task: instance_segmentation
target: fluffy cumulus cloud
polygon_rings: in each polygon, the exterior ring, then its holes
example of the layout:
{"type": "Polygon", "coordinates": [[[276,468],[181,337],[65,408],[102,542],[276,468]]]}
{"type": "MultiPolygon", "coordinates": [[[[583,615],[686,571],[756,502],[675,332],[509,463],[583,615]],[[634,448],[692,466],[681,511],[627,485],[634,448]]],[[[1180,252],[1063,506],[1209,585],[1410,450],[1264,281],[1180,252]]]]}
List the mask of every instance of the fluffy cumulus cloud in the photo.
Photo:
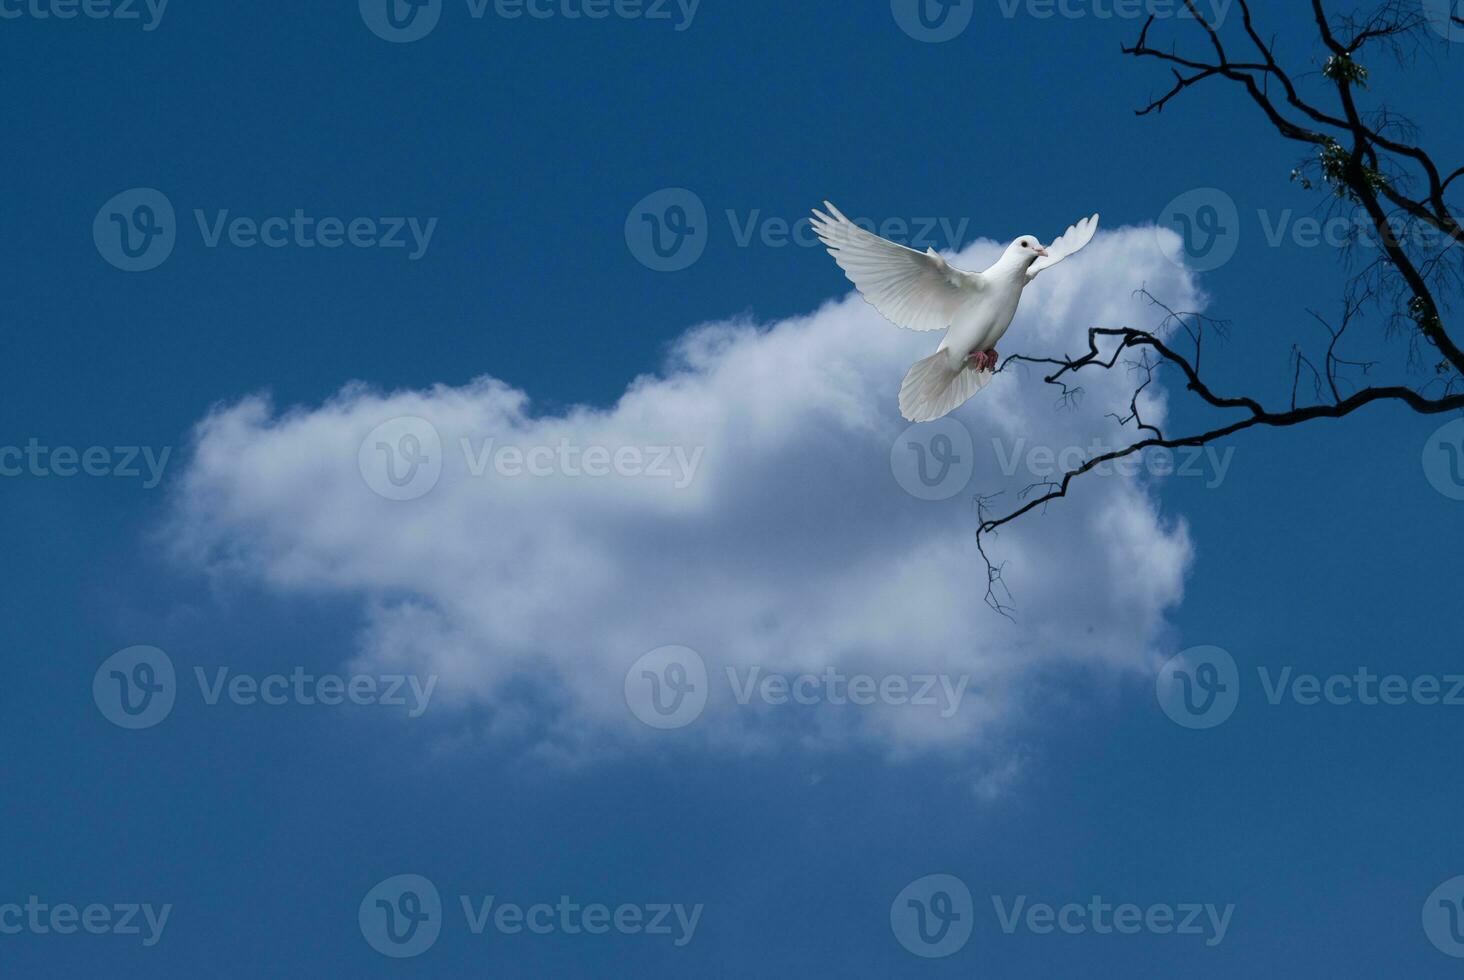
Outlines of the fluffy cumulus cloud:
{"type": "MultiPolygon", "coordinates": [[[[952,750],[992,756],[993,778],[1009,778],[1022,751],[992,754],[1042,711],[1024,682],[1052,669],[1119,672],[1143,668],[1165,643],[1166,613],[1180,601],[1191,550],[1183,523],[1160,516],[1152,475],[1091,474],[1071,496],[1010,526],[989,543],[1018,607],[1013,622],[986,607],[986,568],[974,547],[975,495],[997,494],[1000,507],[1046,476],[1049,459],[1132,438],[1107,413],[1126,408],[1134,381],[1127,371],[1091,372],[1079,407],[1063,407],[1035,369],[1008,369],[942,426],[907,430],[895,403],[902,374],[940,338],[894,329],[852,292],[806,316],[769,324],[733,321],[689,329],[657,372],[633,379],[615,405],[536,414],[530,394],[488,374],[465,386],[386,392],[349,384],[322,405],[279,410],[262,396],[219,407],[198,424],[169,530],[186,562],[281,593],[357,597],[362,618],[349,655],[352,669],[439,675],[434,716],[472,737],[567,758],[658,742],[740,753],[776,746],[876,746],[894,756],[952,750]],[[644,679],[667,710],[690,684],[693,707],[663,725],[626,691],[644,679]],[[666,645],[693,649],[708,673],[683,672],[682,651],[640,658],[666,645]]],[[[1088,325],[1156,325],[1156,312],[1134,293],[1143,285],[1181,309],[1202,305],[1194,279],[1161,256],[1153,228],[1111,231],[1030,288],[1002,354],[1054,355],[1083,349],[1088,325]]],[[[982,240],[951,260],[982,269],[999,247],[982,240]]],[[[1147,414],[1162,419],[1164,393],[1152,385],[1147,414]]]]}

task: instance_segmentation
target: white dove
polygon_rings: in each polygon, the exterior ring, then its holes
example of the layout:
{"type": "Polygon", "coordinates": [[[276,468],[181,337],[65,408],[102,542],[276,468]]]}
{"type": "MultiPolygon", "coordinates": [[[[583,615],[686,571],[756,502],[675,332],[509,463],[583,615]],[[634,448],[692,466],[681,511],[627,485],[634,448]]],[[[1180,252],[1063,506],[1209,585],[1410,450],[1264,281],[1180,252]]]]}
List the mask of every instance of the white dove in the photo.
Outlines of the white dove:
{"type": "Polygon", "coordinates": [[[1025,234],[1011,243],[997,262],[978,274],[953,268],[931,248],[925,254],[887,240],[858,227],[826,200],[827,214],[814,209],[812,227],[867,302],[898,327],[919,331],[948,330],[936,353],[915,363],[907,373],[900,388],[899,405],[904,418],[913,422],[930,421],[948,414],[989,383],[997,363],[995,346],[1013,321],[1024,288],[1041,272],[1088,245],[1097,231],[1097,213],[1071,226],[1046,249],[1035,237],[1025,234]]]}

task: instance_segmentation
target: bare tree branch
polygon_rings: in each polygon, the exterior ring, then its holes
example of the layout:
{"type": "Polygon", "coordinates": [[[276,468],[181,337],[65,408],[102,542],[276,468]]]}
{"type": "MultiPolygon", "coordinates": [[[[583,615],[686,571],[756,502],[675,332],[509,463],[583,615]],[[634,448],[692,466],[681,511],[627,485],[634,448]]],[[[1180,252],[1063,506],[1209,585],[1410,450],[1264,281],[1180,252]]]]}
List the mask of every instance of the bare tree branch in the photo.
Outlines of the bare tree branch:
{"type": "Polygon", "coordinates": [[[1122,363],[1140,377],[1125,414],[1109,413],[1123,427],[1134,426],[1136,438],[1126,446],[1096,454],[1052,482],[1028,487],[1012,510],[996,514],[990,497],[979,498],[977,542],[989,572],[987,604],[1008,616],[1012,599],[987,553],[984,537],[1067,494],[1074,481],[1104,464],[1154,448],[1201,446],[1253,428],[1291,427],[1323,419],[1340,419],[1375,403],[1399,404],[1426,416],[1464,409],[1464,353],[1446,321],[1440,297],[1464,279],[1447,261],[1464,255],[1464,232],[1446,196],[1464,168],[1445,169],[1419,144],[1413,125],[1386,105],[1364,108],[1369,71],[1358,59],[1372,49],[1398,56],[1425,34],[1426,19],[1415,2],[1387,0],[1368,15],[1329,19],[1322,0],[1308,0],[1324,60],[1319,81],[1334,105],[1325,105],[1306,95],[1297,75],[1283,66],[1257,28],[1249,0],[1237,0],[1247,54],[1234,60],[1220,31],[1191,0],[1182,1],[1210,49],[1204,55],[1185,55],[1150,41],[1157,19],[1151,15],[1124,54],[1169,66],[1171,87],[1136,111],[1140,116],[1161,112],[1193,88],[1216,81],[1238,86],[1283,139],[1308,145],[1316,155],[1311,165],[1337,201],[1356,211],[1360,223],[1376,234],[1381,253],[1353,276],[1335,326],[1313,310],[1308,312],[1328,333],[1327,347],[1315,361],[1298,342],[1292,346],[1290,406],[1284,410],[1266,409],[1257,395],[1218,393],[1200,374],[1205,329],[1224,335],[1224,322],[1172,311],[1145,293],[1167,315],[1155,330],[1102,326],[1088,329],[1086,352],[1064,357],[1011,356],[1000,366],[1026,362],[1051,368],[1043,380],[1061,390],[1060,403],[1071,404],[1082,392],[1075,379],[1084,370],[1109,370],[1122,363]],[[1365,385],[1379,362],[1342,351],[1355,345],[1359,324],[1370,307],[1383,313],[1382,337],[1401,325],[1410,332],[1409,363],[1416,366],[1417,341],[1434,347],[1441,356],[1427,382],[1365,385]],[[1163,367],[1179,373],[1185,390],[1213,409],[1241,412],[1240,417],[1189,435],[1168,436],[1142,419],[1141,397],[1163,367]],[[1180,352],[1169,338],[1183,330],[1193,348],[1192,356],[1180,352]],[[1436,233],[1430,242],[1408,232],[1421,227],[1436,233]],[[1310,397],[1304,397],[1303,378],[1310,378],[1310,397]]]}

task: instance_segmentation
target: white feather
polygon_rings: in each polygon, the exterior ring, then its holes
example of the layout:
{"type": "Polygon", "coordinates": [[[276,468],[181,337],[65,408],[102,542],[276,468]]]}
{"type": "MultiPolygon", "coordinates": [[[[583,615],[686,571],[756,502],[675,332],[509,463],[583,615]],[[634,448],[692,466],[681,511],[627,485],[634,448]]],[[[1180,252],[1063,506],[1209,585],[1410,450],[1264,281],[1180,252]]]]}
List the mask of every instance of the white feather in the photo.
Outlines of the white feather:
{"type": "Polygon", "coordinates": [[[969,293],[980,289],[979,277],[951,267],[932,250],[922,253],[882,238],[855,225],[830,203],[824,202],[829,214],[814,209],[812,227],[835,260],[866,300],[895,325],[918,332],[946,329],[956,311],[969,293]]]}
{"type": "Polygon", "coordinates": [[[1099,215],[1095,213],[1071,226],[1047,248],[1048,256],[1037,258],[1028,271],[1028,279],[1034,278],[1040,272],[1056,264],[1085,247],[1092,240],[1096,233],[1099,215]]]}

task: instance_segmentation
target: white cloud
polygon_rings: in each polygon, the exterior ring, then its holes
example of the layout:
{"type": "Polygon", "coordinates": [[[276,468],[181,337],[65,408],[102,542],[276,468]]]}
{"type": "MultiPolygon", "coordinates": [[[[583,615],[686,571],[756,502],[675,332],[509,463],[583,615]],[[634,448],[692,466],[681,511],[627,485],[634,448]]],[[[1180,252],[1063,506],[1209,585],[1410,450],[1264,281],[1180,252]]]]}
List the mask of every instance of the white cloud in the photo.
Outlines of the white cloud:
{"type": "MultiPolygon", "coordinates": [[[[1166,611],[1180,601],[1191,550],[1184,526],[1161,519],[1144,481],[1119,475],[1087,477],[1070,497],[1009,527],[992,543],[1019,606],[1015,624],[985,606],[985,568],[975,550],[973,494],[1004,491],[1007,504],[1036,476],[1000,471],[1017,447],[1087,447],[1096,437],[1116,445],[1122,433],[1105,413],[1126,407],[1133,379],[1124,370],[1087,374],[1082,406],[1064,410],[1037,370],[1008,370],[954,415],[974,437],[976,472],[968,488],[945,501],[917,500],[892,477],[891,451],[904,429],[895,397],[907,365],[931,351],[940,338],[896,330],[852,293],[807,316],[763,326],[737,321],[695,328],[681,338],[660,374],[637,377],[614,406],[535,416],[527,394],[487,375],[464,387],[385,393],[350,384],[322,406],[278,412],[261,396],[218,408],[198,425],[170,529],[186,561],[287,594],[346,594],[362,599],[362,626],[352,654],[357,668],[440,674],[434,714],[485,725],[488,738],[569,758],[652,739],[743,751],[795,741],[809,748],[862,742],[901,755],[944,747],[988,758],[1003,783],[1019,763],[992,751],[1042,714],[1020,691],[1036,669],[1140,669],[1164,641],[1166,611]],[[907,705],[738,706],[724,669],[754,666],[767,673],[967,674],[971,685],[957,713],[907,705]],[[644,652],[671,643],[698,650],[711,673],[705,713],[683,730],[658,733],[638,722],[624,703],[624,673],[644,652]],[[374,427],[403,415],[429,420],[442,440],[440,480],[417,499],[388,500],[372,490],[358,465],[358,448],[374,427]],[[473,476],[459,443],[493,447],[678,447],[667,477],[634,474],[627,455],[611,475],[514,475],[511,455],[473,476]]],[[[1156,312],[1133,294],[1141,285],[1186,310],[1203,305],[1193,278],[1161,257],[1152,227],[1108,233],[1032,287],[1001,352],[1050,355],[1082,350],[1088,325],[1155,325],[1156,312]]],[[[995,257],[997,245],[979,241],[954,261],[978,269],[995,257]]],[[[1162,416],[1164,394],[1155,387],[1149,415],[1162,416]]],[[[829,271],[809,256],[810,275],[829,271]]],[[[540,468],[563,468],[541,453],[540,468]]]]}

